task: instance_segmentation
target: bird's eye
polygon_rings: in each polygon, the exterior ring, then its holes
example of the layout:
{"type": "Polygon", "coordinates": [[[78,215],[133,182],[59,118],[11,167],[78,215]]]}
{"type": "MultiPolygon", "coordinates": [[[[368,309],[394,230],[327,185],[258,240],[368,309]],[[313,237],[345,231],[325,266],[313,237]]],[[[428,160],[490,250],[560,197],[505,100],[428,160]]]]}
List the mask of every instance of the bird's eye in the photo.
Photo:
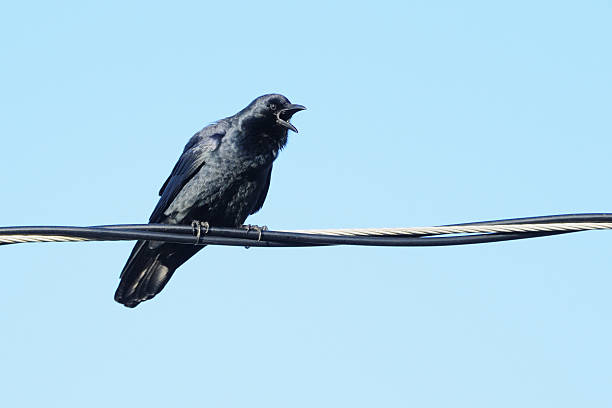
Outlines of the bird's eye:
{"type": "Polygon", "coordinates": [[[276,111],[277,107],[276,104],[272,103],[269,106],[269,107],[272,111],[276,111]]]}

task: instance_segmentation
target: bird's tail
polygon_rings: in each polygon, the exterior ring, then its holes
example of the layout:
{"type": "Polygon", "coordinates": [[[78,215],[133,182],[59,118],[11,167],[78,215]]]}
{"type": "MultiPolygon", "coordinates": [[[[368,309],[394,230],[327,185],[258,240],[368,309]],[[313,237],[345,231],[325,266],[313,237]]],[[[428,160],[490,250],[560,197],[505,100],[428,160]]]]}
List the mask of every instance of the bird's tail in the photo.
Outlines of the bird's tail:
{"type": "Polygon", "coordinates": [[[128,307],[135,307],[140,303],[152,298],[163,289],[178,267],[203,247],[195,246],[191,247],[171,244],[151,245],[149,241],[138,241],[135,246],[122,271],[120,277],[121,281],[115,293],[114,300],[128,307]]]}

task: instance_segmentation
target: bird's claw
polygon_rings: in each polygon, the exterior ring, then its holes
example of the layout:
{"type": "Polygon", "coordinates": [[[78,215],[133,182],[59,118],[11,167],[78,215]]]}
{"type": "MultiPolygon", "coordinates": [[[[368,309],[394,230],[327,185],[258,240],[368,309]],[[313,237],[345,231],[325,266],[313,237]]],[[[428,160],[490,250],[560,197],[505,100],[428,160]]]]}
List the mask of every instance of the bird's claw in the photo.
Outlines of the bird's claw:
{"type": "Polygon", "coordinates": [[[252,230],[257,231],[258,233],[258,241],[261,241],[262,237],[262,232],[270,229],[266,226],[261,226],[261,227],[256,225],[246,224],[247,225],[242,225],[242,228],[246,229],[247,233],[252,230]]]}
{"type": "Polygon", "coordinates": [[[202,235],[202,230],[201,232],[202,227],[205,227],[204,235],[208,234],[210,228],[210,224],[206,221],[202,222],[195,220],[193,220],[191,225],[193,229],[193,232],[196,238],[196,240],[194,244],[195,245],[199,244],[201,235],[202,235]]]}

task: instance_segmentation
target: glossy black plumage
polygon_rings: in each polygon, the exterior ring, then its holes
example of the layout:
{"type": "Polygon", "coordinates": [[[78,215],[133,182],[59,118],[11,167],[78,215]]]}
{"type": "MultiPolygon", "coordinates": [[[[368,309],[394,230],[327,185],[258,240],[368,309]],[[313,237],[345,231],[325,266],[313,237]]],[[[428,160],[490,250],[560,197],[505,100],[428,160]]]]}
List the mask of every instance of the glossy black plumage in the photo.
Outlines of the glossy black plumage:
{"type": "MultiPolygon", "coordinates": [[[[150,218],[149,223],[190,224],[195,220],[207,222],[211,225],[233,227],[242,225],[248,216],[258,211],[262,206],[269,188],[273,162],[286,143],[288,130],[298,131],[288,121],[294,113],[305,108],[300,105],[291,104],[287,98],[277,93],[259,97],[237,114],[221,120],[204,128],[190,139],[170,175],[160,190],[160,199],[150,218]]],[[[121,274],[121,281],[115,295],[115,300],[129,307],[136,307],[140,302],[150,299],[162,290],[176,269],[203,247],[138,240],[121,274]]]]}

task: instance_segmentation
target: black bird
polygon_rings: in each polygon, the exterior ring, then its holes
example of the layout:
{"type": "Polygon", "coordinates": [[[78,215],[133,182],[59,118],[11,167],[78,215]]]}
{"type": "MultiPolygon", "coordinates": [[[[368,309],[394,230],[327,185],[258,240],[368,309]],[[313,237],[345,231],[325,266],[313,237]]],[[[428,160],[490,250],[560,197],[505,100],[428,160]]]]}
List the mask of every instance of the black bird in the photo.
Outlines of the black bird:
{"type": "MultiPolygon", "coordinates": [[[[149,223],[185,224],[190,225],[194,221],[207,222],[213,226],[237,227],[243,224],[249,214],[254,214],[262,207],[269,188],[273,162],[287,141],[288,130],[298,131],[289,121],[293,114],[306,108],[302,105],[292,104],[281,94],[270,94],[259,97],[238,113],[205,127],[190,139],[170,175],[159,191],[161,197],[150,218],[149,223]]],[[[138,241],[121,273],[120,280],[114,299],[128,307],[135,307],[140,303],[153,297],[162,290],[177,268],[204,247],[149,241],[138,241]]]]}

